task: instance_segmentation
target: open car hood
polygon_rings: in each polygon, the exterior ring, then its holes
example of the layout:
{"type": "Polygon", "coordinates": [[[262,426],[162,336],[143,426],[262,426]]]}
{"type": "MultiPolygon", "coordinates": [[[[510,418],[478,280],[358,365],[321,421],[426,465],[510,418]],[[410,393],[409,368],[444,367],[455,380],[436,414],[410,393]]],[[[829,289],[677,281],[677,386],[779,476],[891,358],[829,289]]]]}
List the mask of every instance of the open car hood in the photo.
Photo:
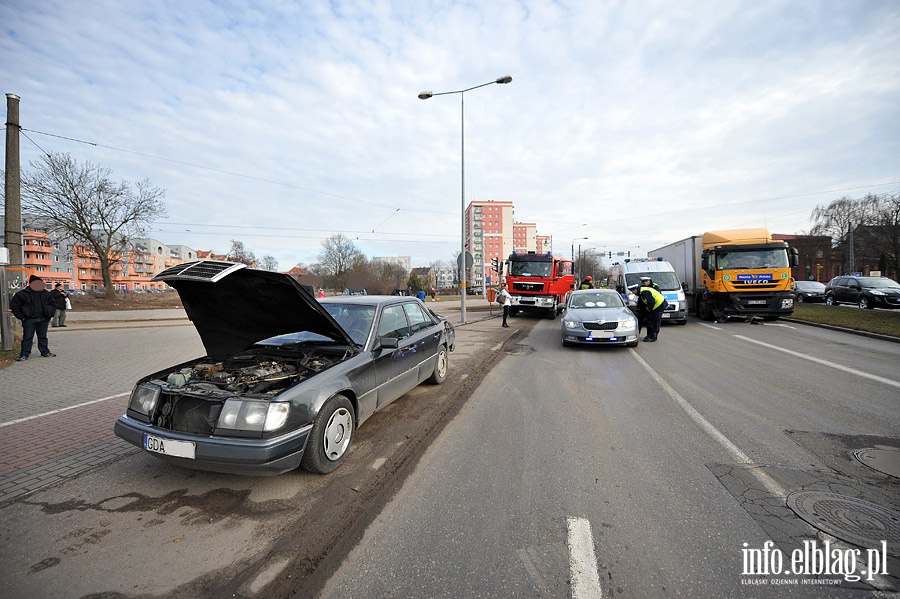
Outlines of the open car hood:
{"type": "Polygon", "coordinates": [[[215,360],[221,360],[262,340],[281,334],[304,331],[312,332],[351,346],[356,346],[348,335],[309,292],[287,274],[252,269],[243,264],[211,260],[201,260],[172,266],[151,279],[165,282],[177,291],[187,314],[197,330],[209,357],[215,360]]]}

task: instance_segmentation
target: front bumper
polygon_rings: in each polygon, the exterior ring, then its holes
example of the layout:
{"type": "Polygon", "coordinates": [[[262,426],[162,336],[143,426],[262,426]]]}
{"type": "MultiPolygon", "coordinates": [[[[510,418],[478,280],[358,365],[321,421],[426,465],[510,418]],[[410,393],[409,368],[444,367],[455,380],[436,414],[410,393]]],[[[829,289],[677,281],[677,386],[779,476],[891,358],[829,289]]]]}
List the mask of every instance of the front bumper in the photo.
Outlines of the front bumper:
{"type": "Polygon", "coordinates": [[[638,340],[638,332],[634,327],[625,329],[618,329],[610,331],[604,330],[587,330],[582,327],[562,327],[562,340],[567,343],[580,344],[605,345],[623,345],[636,343],[638,340]]]}
{"type": "Polygon", "coordinates": [[[794,299],[793,294],[787,293],[735,293],[727,295],[727,301],[724,302],[724,313],[729,316],[780,315],[788,316],[794,312],[794,299]]]}
{"type": "Polygon", "coordinates": [[[115,422],[114,433],[125,441],[144,449],[145,434],[165,440],[181,441],[195,443],[196,450],[194,459],[172,456],[145,450],[149,453],[166,461],[188,468],[222,473],[272,476],[298,468],[312,425],[308,425],[277,437],[265,439],[256,439],[204,436],[172,431],[155,427],[123,415],[115,422]]]}
{"type": "Polygon", "coordinates": [[[555,296],[534,296],[512,295],[512,306],[527,309],[533,308],[538,309],[546,309],[555,308],[557,304],[555,296]]]}

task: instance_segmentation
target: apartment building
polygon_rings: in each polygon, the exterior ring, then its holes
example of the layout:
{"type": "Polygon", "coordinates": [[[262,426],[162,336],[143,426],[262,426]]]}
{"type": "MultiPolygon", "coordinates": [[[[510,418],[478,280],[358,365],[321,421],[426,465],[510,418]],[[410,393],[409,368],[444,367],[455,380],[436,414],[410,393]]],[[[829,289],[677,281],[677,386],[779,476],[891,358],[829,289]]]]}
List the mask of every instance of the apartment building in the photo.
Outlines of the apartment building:
{"type": "Polygon", "coordinates": [[[468,287],[473,288],[482,288],[486,285],[493,285],[498,282],[496,273],[490,271],[491,259],[497,257],[502,263],[513,250],[514,227],[514,206],[512,201],[472,201],[467,208],[465,214],[465,230],[466,250],[473,255],[473,267],[467,273],[468,287]]]}

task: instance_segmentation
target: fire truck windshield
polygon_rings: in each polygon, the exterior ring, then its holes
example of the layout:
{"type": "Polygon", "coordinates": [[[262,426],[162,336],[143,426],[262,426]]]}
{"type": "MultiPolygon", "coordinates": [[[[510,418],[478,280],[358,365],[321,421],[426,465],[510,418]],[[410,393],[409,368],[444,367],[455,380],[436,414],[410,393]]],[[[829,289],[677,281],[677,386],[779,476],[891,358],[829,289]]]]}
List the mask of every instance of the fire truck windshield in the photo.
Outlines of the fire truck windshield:
{"type": "Polygon", "coordinates": [[[526,276],[547,278],[551,276],[552,272],[552,262],[546,261],[539,262],[519,261],[512,261],[509,266],[509,275],[514,276],[526,276]]]}

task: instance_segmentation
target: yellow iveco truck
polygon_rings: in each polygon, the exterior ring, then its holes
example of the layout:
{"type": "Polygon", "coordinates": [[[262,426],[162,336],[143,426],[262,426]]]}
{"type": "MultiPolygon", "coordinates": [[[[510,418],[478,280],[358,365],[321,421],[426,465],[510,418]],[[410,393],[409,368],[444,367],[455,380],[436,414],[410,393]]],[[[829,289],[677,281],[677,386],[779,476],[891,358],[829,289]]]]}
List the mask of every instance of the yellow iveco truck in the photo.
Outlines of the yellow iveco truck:
{"type": "Polygon", "coordinates": [[[781,316],[790,316],[794,310],[791,267],[798,265],[798,251],[781,240],[774,240],[767,229],[737,229],[705,232],[702,236],[693,236],[651,251],[649,255],[656,255],[671,263],[682,282],[692,311],[702,319],[723,321],[730,317],[758,317],[764,320],[775,320],[781,316]]]}

